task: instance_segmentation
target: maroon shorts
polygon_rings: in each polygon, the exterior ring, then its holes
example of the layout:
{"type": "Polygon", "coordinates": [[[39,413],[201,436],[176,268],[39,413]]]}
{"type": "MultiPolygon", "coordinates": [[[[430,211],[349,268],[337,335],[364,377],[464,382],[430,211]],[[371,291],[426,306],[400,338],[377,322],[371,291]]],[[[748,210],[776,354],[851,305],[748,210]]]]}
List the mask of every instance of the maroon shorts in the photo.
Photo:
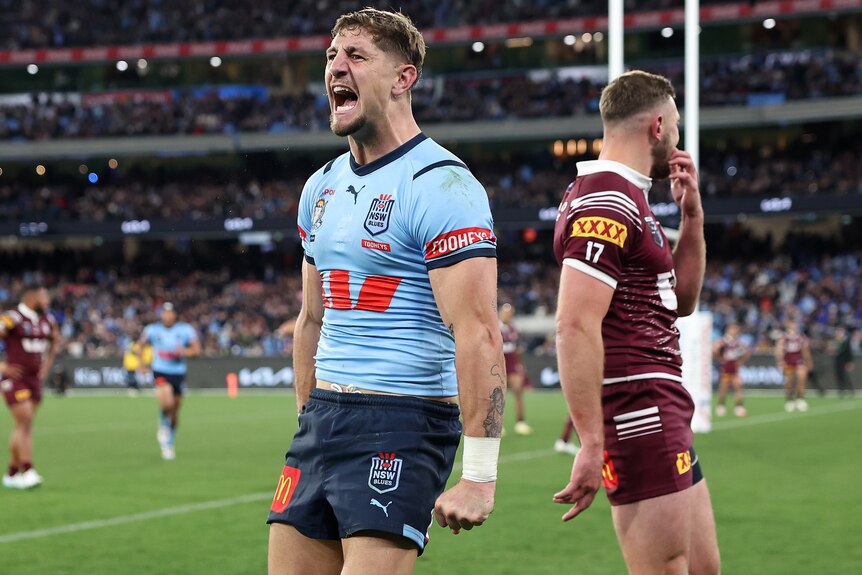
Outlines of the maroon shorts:
{"type": "Polygon", "coordinates": [[[720,375],[727,375],[734,376],[738,375],[739,371],[739,364],[735,361],[725,361],[721,363],[719,370],[720,375]]]}
{"type": "Polygon", "coordinates": [[[790,368],[795,368],[803,364],[802,357],[802,353],[787,353],[784,357],[784,361],[785,367],[790,368]]]}
{"type": "Polygon", "coordinates": [[[506,370],[506,374],[518,374],[525,375],[525,370],[519,353],[513,353],[504,355],[506,370]]]}
{"type": "Polygon", "coordinates": [[[604,385],[602,391],[605,437],[605,462],[602,474],[609,501],[613,505],[627,504],[684,490],[693,485],[691,452],[693,435],[690,425],[694,411],[694,403],[682,384],[666,379],[647,379],[638,381],[604,385]]]}
{"type": "Polygon", "coordinates": [[[0,391],[3,395],[6,403],[10,407],[14,405],[25,401],[30,400],[37,404],[40,403],[42,396],[42,388],[40,379],[36,376],[25,377],[16,380],[6,379],[0,381],[0,391]]]}

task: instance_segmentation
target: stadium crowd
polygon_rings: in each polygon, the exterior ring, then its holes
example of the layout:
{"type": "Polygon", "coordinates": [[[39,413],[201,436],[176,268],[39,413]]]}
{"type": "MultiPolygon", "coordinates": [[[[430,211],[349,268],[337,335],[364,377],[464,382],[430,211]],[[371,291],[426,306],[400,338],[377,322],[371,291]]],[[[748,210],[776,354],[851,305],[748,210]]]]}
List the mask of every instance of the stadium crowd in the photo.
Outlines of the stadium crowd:
{"type": "MultiPolygon", "coordinates": [[[[239,1],[183,0],[168,2],[161,0],[140,0],[115,4],[100,0],[86,0],[81,2],[59,3],[48,0],[0,0],[0,24],[5,29],[0,49],[13,50],[32,48],[110,45],[317,35],[328,34],[334,21],[340,14],[358,8],[356,3],[341,1],[296,0],[291,2],[261,0],[251,3],[239,1]]],[[[534,0],[529,2],[482,0],[401,0],[373,3],[377,8],[399,9],[410,16],[420,29],[568,18],[607,14],[607,4],[598,0],[534,0]]],[[[646,11],[683,7],[683,0],[625,0],[626,10],[646,11]]],[[[718,3],[722,0],[701,0],[702,4],[718,3]]]]}
{"type": "MultiPolygon", "coordinates": [[[[236,217],[271,218],[295,215],[302,184],[311,169],[306,166],[286,169],[290,176],[281,178],[271,175],[248,179],[247,172],[239,171],[227,177],[201,169],[184,178],[172,178],[161,184],[153,174],[148,178],[139,174],[119,175],[116,182],[89,184],[83,176],[74,183],[37,185],[13,178],[0,178],[0,221],[71,221],[94,222],[140,219],[181,219],[202,220],[236,217]]],[[[823,136],[810,141],[797,140],[781,147],[774,144],[748,145],[730,142],[722,147],[703,150],[700,174],[702,192],[706,198],[785,196],[799,197],[814,194],[862,194],[862,143],[823,136]]],[[[559,159],[547,155],[468,162],[472,170],[487,189],[493,209],[520,208],[540,209],[557,205],[563,191],[576,174],[576,160],[593,156],[559,159]]],[[[665,182],[657,182],[650,197],[652,202],[669,201],[669,190],[665,182]]]]}
{"type": "MultiPolygon", "coordinates": [[[[86,95],[33,94],[29,99],[16,98],[0,105],[0,139],[12,141],[119,136],[229,134],[240,132],[273,132],[325,130],[328,125],[329,106],[325,96],[308,90],[294,96],[262,88],[251,90],[194,89],[138,92],[133,97],[86,95]]],[[[420,124],[557,117],[598,113],[598,99],[605,80],[578,76],[563,69],[541,72],[462,74],[425,78],[414,92],[414,111],[420,124]]],[[[774,53],[728,57],[704,61],[701,83],[701,106],[777,104],[786,100],[862,95],[862,62],[856,54],[828,50],[774,53]]],[[[647,70],[667,75],[677,87],[679,104],[684,105],[682,65],[676,61],[645,66],[647,70]]]]}
{"type": "MultiPolygon", "coordinates": [[[[290,349],[290,334],[279,331],[279,326],[296,316],[299,310],[301,282],[296,261],[282,266],[263,265],[263,276],[249,272],[253,267],[234,265],[190,272],[168,271],[142,273],[119,266],[105,266],[106,272],[95,267],[55,266],[53,272],[32,272],[0,276],[0,308],[14,306],[24,282],[42,281],[51,287],[53,311],[62,327],[69,355],[84,357],[107,357],[119,355],[130,340],[138,336],[143,325],[156,319],[160,303],[171,300],[180,310],[180,317],[198,329],[206,356],[243,355],[276,355],[290,349]]],[[[769,240],[728,232],[727,246],[713,245],[711,251],[725,256],[735,250],[738,257],[714,257],[708,264],[700,306],[714,313],[715,332],[720,335],[728,323],[738,323],[752,345],[761,351],[770,351],[780,323],[792,314],[799,317],[816,346],[824,347],[838,325],[862,330],[862,251],[843,251],[827,239],[790,234],[783,247],[770,254],[769,240]]],[[[512,302],[520,315],[554,317],[559,274],[558,266],[546,259],[522,256],[500,261],[500,301],[512,302]]],[[[178,256],[170,254],[165,261],[167,271],[178,256]]],[[[501,242],[515,241],[502,235],[501,242]]]]}

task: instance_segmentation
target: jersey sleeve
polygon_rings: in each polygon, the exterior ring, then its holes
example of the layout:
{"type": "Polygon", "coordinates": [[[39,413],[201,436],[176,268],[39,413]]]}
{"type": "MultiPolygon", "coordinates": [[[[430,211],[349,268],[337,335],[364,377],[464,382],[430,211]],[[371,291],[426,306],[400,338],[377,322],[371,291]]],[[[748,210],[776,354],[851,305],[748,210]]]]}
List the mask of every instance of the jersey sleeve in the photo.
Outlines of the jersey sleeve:
{"type": "Polygon", "coordinates": [[[407,219],[415,241],[421,246],[426,266],[429,270],[448,266],[473,257],[496,257],[496,238],[493,231],[493,221],[486,191],[464,165],[459,162],[451,161],[442,166],[427,170],[420,170],[414,178],[413,192],[414,196],[407,219]]]}
{"type": "Polygon", "coordinates": [[[0,334],[4,335],[14,331],[14,330],[18,324],[17,318],[15,317],[14,312],[4,312],[0,317],[0,334]]]}
{"type": "Polygon", "coordinates": [[[190,345],[193,343],[198,341],[198,335],[196,330],[191,324],[186,324],[186,346],[190,345]]]}
{"type": "Polygon", "coordinates": [[[152,325],[148,325],[144,327],[141,338],[147,345],[152,343],[151,339],[152,331],[152,325]]]}
{"type": "Polygon", "coordinates": [[[306,183],[302,191],[298,207],[297,220],[298,231],[306,259],[309,263],[314,264],[313,245],[313,225],[315,206],[315,202],[325,202],[324,200],[315,198],[314,189],[315,176],[312,176],[306,183]]]}
{"type": "Polygon", "coordinates": [[[574,199],[566,214],[569,220],[564,241],[563,264],[574,268],[616,289],[626,257],[630,250],[642,233],[642,229],[637,204],[624,192],[613,190],[588,193],[574,199]]]}

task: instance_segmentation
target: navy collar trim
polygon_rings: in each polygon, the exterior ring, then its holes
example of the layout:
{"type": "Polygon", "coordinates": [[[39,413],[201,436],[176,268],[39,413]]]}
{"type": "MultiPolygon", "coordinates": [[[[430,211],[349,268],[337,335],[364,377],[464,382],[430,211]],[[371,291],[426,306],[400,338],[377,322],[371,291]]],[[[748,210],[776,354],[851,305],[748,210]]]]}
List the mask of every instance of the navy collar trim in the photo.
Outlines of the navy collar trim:
{"type": "Polygon", "coordinates": [[[350,152],[349,157],[349,161],[351,169],[356,175],[361,176],[368,175],[381,168],[402,157],[422,142],[428,138],[424,133],[420,133],[397,148],[374,161],[364,165],[359,165],[350,152]]]}

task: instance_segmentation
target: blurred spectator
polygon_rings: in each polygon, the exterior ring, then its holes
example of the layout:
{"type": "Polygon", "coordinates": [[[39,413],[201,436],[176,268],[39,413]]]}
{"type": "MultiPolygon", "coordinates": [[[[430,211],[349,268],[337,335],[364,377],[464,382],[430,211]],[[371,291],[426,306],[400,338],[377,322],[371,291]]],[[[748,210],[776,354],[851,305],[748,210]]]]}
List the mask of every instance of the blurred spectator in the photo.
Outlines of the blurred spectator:
{"type": "MultiPolygon", "coordinates": [[[[58,3],[47,0],[0,0],[4,33],[0,43],[0,49],[13,50],[31,48],[198,41],[328,34],[338,16],[359,6],[355,3],[342,1],[295,0],[290,2],[263,0],[248,2],[237,0],[140,0],[132,2],[107,3],[103,0],[58,3]]],[[[444,0],[436,2],[425,0],[402,0],[370,3],[381,9],[399,9],[411,17],[420,29],[538,20],[549,20],[607,14],[607,3],[596,0],[533,0],[529,2],[489,0],[444,0]]],[[[628,11],[644,11],[682,7],[684,0],[625,0],[628,11]]],[[[701,0],[701,4],[719,3],[723,0],[701,0]]]]}

